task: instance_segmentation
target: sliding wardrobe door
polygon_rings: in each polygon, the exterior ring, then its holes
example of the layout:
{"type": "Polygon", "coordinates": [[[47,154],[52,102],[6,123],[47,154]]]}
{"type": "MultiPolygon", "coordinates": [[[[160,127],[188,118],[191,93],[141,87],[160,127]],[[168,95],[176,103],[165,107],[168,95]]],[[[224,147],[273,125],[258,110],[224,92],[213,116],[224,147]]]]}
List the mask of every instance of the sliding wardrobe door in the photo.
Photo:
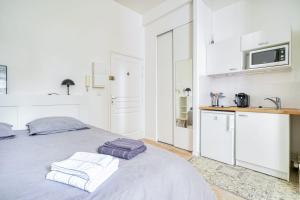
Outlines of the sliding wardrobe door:
{"type": "Polygon", "coordinates": [[[173,144],[173,124],[174,118],[173,105],[173,90],[174,92],[173,85],[173,32],[171,31],[157,37],[157,121],[158,141],[166,143],[173,144]]]}
{"type": "Polygon", "coordinates": [[[174,146],[191,151],[193,142],[193,111],[192,107],[193,91],[193,65],[192,58],[193,50],[192,23],[189,23],[173,30],[174,59],[174,69],[175,73],[174,88],[175,91],[174,96],[175,107],[174,140],[174,146]]]}

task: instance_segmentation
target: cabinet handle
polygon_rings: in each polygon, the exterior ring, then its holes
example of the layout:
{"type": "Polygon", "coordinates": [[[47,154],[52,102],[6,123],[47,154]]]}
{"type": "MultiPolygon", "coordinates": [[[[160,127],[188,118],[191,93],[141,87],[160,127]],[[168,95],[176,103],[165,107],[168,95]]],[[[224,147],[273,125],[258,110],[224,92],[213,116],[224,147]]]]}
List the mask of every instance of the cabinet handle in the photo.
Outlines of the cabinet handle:
{"type": "Polygon", "coordinates": [[[270,42],[265,41],[267,42],[264,42],[258,43],[259,46],[266,45],[270,42]]]}
{"type": "Polygon", "coordinates": [[[240,114],[237,116],[242,117],[248,117],[248,115],[240,114]]]}
{"type": "Polygon", "coordinates": [[[236,71],[238,69],[236,68],[229,68],[230,71],[236,71]]]}
{"type": "Polygon", "coordinates": [[[230,116],[227,115],[226,121],[227,119],[226,126],[226,130],[227,132],[230,131],[230,116]]]}

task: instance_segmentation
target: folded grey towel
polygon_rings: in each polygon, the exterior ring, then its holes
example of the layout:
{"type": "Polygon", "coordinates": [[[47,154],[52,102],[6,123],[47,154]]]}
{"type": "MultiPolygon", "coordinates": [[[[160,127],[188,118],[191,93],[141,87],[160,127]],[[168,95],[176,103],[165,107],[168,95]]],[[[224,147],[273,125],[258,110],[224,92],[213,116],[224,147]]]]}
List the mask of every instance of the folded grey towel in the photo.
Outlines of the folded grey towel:
{"type": "Polygon", "coordinates": [[[117,148],[127,150],[134,150],[139,148],[143,146],[145,144],[142,141],[138,140],[129,139],[123,138],[118,138],[117,140],[105,142],[104,146],[113,148],[117,148]]]}
{"type": "Polygon", "coordinates": [[[139,154],[143,152],[148,148],[144,145],[134,150],[127,150],[119,148],[114,148],[103,145],[104,146],[100,146],[98,150],[99,153],[109,155],[120,158],[124,159],[129,160],[133,158],[139,154]]]}
{"type": "Polygon", "coordinates": [[[0,136],[0,140],[11,139],[15,138],[15,135],[9,135],[11,136],[1,137],[0,136]]]}

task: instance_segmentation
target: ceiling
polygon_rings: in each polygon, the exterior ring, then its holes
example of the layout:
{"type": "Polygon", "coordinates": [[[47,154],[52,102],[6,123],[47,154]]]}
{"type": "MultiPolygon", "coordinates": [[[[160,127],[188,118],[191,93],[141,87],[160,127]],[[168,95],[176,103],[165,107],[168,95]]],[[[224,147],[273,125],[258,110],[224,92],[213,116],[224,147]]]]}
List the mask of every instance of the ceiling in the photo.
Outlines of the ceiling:
{"type": "Polygon", "coordinates": [[[223,8],[236,2],[241,1],[239,0],[202,0],[214,11],[215,11],[219,9],[223,8]]]}
{"type": "Polygon", "coordinates": [[[144,14],[151,9],[157,6],[166,0],[114,0],[117,2],[137,12],[141,14],[144,14]]]}

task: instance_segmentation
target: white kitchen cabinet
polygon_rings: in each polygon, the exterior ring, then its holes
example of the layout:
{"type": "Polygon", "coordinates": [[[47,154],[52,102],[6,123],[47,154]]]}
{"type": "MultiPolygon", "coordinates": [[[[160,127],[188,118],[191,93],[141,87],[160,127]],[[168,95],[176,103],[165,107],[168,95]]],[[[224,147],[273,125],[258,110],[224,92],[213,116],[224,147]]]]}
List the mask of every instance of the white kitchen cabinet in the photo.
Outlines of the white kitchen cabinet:
{"type": "Polygon", "coordinates": [[[240,37],[236,37],[230,39],[218,42],[214,44],[209,45],[207,48],[207,74],[209,75],[213,75],[230,73],[240,71],[242,70],[242,61],[243,57],[240,46],[240,37]]]}
{"type": "Polygon", "coordinates": [[[201,156],[209,158],[229,164],[233,165],[235,164],[234,147],[235,122],[235,117],[234,112],[207,111],[201,111],[201,156]]]}
{"type": "Polygon", "coordinates": [[[287,180],[289,180],[289,167],[290,161],[289,157],[290,147],[290,120],[289,115],[281,114],[258,113],[238,112],[236,114],[236,164],[248,168],[264,173],[287,180]]]}
{"type": "Polygon", "coordinates": [[[274,27],[270,28],[270,27],[263,30],[259,31],[247,34],[247,35],[242,36],[241,43],[241,50],[244,51],[248,51],[267,47],[286,43],[290,43],[291,39],[291,28],[289,27],[283,27],[277,28],[279,27],[274,27]]]}

